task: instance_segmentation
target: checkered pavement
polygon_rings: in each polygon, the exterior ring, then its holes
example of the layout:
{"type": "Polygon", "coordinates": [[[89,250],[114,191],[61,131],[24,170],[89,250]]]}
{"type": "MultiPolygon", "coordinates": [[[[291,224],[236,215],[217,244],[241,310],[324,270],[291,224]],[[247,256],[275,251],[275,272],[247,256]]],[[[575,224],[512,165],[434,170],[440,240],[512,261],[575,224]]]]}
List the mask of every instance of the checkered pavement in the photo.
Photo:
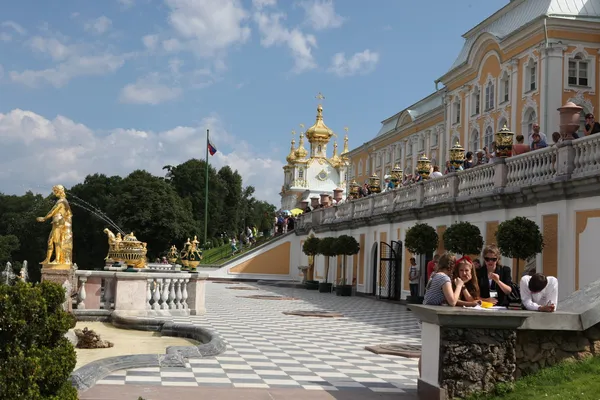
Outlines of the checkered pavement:
{"type": "Polygon", "coordinates": [[[206,295],[207,315],[173,318],[174,322],[195,324],[217,332],[227,345],[227,352],[213,358],[191,359],[185,368],[145,368],[117,371],[96,383],[113,385],[132,384],[175,386],[215,386],[245,388],[302,388],[316,390],[367,390],[375,392],[407,393],[416,391],[417,360],[393,356],[377,355],[365,350],[364,346],[388,343],[420,344],[420,329],[416,320],[404,306],[358,297],[342,297],[302,289],[243,284],[258,287],[261,291],[244,291],[227,289],[228,285],[208,282],[206,295]],[[345,318],[320,318],[285,315],[281,312],[295,310],[321,310],[342,312],[345,318]],[[299,300],[262,300],[237,297],[244,294],[257,294],[291,296],[299,300]]]}

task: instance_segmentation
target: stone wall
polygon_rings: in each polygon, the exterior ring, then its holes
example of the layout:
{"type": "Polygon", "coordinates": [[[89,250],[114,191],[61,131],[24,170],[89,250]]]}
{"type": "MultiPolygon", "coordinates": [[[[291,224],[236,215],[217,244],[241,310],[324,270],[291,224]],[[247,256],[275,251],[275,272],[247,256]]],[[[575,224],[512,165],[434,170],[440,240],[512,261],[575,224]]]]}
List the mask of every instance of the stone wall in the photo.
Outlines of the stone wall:
{"type": "Polygon", "coordinates": [[[564,331],[521,330],[517,332],[516,348],[517,366],[515,373],[516,378],[537,372],[539,369],[552,366],[563,361],[572,360],[580,360],[592,356],[600,356],[600,323],[582,332],[564,331]]]}
{"type": "Polygon", "coordinates": [[[445,388],[447,392],[448,398],[464,397],[474,392],[490,392],[498,382],[513,382],[517,360],[515,351],[517,335],[514,330],[499,329],[459,328],[451,328],[441,327],[440,367],[439,376],[440,387],[445,388]]]}

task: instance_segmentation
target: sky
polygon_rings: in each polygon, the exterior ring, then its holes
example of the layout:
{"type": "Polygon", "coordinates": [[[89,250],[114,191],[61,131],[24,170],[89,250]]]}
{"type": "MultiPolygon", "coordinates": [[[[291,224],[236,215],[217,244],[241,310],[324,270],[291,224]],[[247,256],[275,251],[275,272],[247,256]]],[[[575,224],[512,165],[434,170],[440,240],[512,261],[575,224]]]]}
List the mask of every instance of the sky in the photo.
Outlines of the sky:
{"type": "Polygon", "coordinates": [[[293,131],[300,132],[299,124],[312,125],[315,119],[318,93],[323,93],[324,121],[342,138],[347,126],[351,149],[375,137],[382,121],[435,91],[434,80],[446,73],[464,44],[461,35],[506,4],[509,0],[422,0],[418,2],[383,0],[187,0],[63,0],[59,2],[32,0],[3,2],[0,14],[0,193],[21,194],[28,190],[48,195],[53,184],[74,185],[93,173],[126,175],[138,168],[163,176],[162,167],[206,156],[206,129],[218,152],[208,160],[216,168],[228,165],[242,175],[245,184],[256,187],[256,197],[278,205],[285,161],[293,131]]]}

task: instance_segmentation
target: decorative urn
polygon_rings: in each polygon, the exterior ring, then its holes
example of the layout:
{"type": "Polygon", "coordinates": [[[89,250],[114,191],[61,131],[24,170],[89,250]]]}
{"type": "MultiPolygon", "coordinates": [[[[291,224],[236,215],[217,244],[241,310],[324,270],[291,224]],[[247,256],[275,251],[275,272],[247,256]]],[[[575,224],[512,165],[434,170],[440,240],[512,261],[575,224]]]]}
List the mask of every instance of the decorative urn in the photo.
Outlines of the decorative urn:
{"type": "Polygon", "coordinates": [[[459,142],[457,141],[453,147],[449,150],[450,156],[450,163],[457,171],[464,163],[465,153],[465,149],[461,146],[459,142]]]}
{"type": "Polygon", "coordinates": [[[502,129],[495,134],[496,148],[496,156],[504,158],[512,156],[512,149],[514,133],[510,131],[505,124],[502,129]]]}
{"type": "Polygon", "coordinates": [[[392,170],[391,173],[391,181],[394,185],[397,188],[401,183],[403,179],[403,171],[401,167],[397,164],[396,164],[392,170]]]}
{"type": "Polygon", "coordinates": [[[583,108],[579,106],[572,102],[568,102],[560,108],[558,110],[560,114],[560,133],[563,140],[574,140],[573,134],[579,129],[580,125],[580,115],[583,109],[583,108]]]}
{"type": "Polygon", "coordinates": [[[423,153],[419,159],[418,158],[417,165],[417,171],[420,176],[424,179],[428,179],[430,175],[431,169],[431,162],[429,158],[424,154],[423,153]]]}
{"type": "Polygon", "coordinates": [[[167,257],[169,262],[174,265],[177,261],[179,257],[179,253],[178,250],[175,245],[172,245],[170,249],[167,257]]]}
{"type": "Polygon", "coordinates": [[[379,193],[381,192],[380,179],[374,172],[373,174],[369,179],[369,188],[372,193],[379,193]]]}
{"type": "Polygon", "coordinates": [[[353,179],[350,185],[350,194],[354,196],[357,196],[359,193],[361,186],[353,179]]]}

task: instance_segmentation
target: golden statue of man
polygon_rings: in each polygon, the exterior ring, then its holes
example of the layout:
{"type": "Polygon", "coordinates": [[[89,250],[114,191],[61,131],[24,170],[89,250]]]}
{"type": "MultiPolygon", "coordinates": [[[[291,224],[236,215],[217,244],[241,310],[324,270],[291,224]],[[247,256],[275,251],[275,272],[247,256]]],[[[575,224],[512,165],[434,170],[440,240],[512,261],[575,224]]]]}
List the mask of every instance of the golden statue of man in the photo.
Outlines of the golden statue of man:
{"type": "Polygon", "coordinates": [[[54,265],[58,264],[65,265],[72,265],[72,259],[73,240],[72,227],[72,211],[66,197],[65,188],[61,185],[57,185],[53,187],[53,193],[58,199],[53,207],[45,217],[39,217],[35,220],[42,223],[52,218],[52,229],[48,239],[48,246],[46,258],[41,264],[49,264],[54,265]],[[53,254],[54,252],[54,259],[50,261],[53,254]]]}

